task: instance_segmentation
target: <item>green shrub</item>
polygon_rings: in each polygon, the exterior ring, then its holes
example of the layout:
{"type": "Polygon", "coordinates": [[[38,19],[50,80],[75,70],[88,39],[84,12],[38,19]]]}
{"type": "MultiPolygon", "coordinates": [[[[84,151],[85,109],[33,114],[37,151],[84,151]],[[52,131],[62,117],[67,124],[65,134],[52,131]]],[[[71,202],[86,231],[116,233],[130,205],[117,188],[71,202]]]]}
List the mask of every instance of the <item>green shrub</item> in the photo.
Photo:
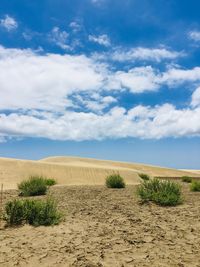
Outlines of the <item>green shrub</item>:
{"type": "Polygon", "coordinates": [[[45,178],[46,185],[48,186],[52,186],[56,184],[56,180],[51,178],[45,178]]]}
{"type": "Polygon", "coordinates": [[[7,224],[11,226],[16,225],[20,225],[26,223],[36,226],[43,225],[47,226],[50,225],[54,225],[59,223],[61,218],[61,214],[58,212],[57,207],[55,201],[51,199],[43,200],[32,200],[27,199],[23,200],[15,200],[7,202],[5,209],[5,214],[4,219],[6,220],[7,224]]]}
{"type": "Polygon", "coordinates": [[[111,174],[113,175],[109,175],[106,179],[106,186],[109,188],[125,188],[125,183],[123,178],[118,174],[111,174]]]}
{"type": "Polygon", "coordinates": [[[138,174],[141,179],[145,181],[150,180],[150,176],[144,173],[140,173],[138,174]]]}
{"type": "Polygon", "coordinates": [[[182,182],[189,183],[191,183],[192,182],[192,178],[188,176],[185,176],[181,177],[182,182]]]}
{"type": "Polygon", "coordinates": [[[191,191],[198,192],[200,191],[200,181],[192,181],[191,186],[190,187],[191,191]]]}
{"type": "Polygon", "coordinates": [[[47,191],[47,186],[44,178],[42,177],[36,176],[33,176],[28,179],[29,180],[22,181],[18,186],[19,191],[20,189],[20,195],[25,196],[32,196],[45,195],[47,191]]]}
{"type": "Polygon", "coordinates": [[[57,183],[56,182],[54,179],[48,179],[41,176],[31,176],[28,180],[22,181],[18,186],[19,191],[20,189],[20,195],[25,196],[32,196],[45,195],[47,190],[48,186],[51,186],[57,183]]]}
{"type": "Polygon", "coordinates": [[[5,213],[4,218],[7,222],[8,225],[19,225],[23,223],[26,219],[24,207],[24,201],[22,200],[14,200],[6,203],[5,209],[5,213]]]}
{"type": "Polygon", "coordinates": [[[143,183],[138,187],[137,192],[137,193],[143,202],[147,202],[151,201],[159,205],[164,206],[175,206],[181,203],[182,202],[181,191],[180,185],[176,183],[171,181],[163,181],[156,178],[153,179],[148,181],[143,181],[143,183]]]}

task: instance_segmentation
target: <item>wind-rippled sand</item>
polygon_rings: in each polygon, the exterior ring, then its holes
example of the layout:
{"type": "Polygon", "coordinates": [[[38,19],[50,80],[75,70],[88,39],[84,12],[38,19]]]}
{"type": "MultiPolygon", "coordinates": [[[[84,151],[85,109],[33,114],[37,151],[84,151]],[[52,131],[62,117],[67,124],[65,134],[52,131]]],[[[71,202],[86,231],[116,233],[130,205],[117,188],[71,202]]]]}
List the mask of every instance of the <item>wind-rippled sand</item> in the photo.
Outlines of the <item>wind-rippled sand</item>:
{"type": "Polygon", "coordinates": [[[16,189],[18,183],[32,175],[41,175],[57,179],[58,184],[67,185],[104,185],[106,176],[115,173],[120,173],[124,178],[127,184],[138,184],[140,180],[137,173],[144,172],[152,176],[173,177],[180,177],[184,175],[187,175],[199,177],[199,173],[191,173],[187,171],[182,171],[174,169],[165,168],[143,164],[120,162],[93,159],[70,157],[50,157],[38,161],[0,158],[0,184],[4,184],[4,189],[16,189]]]}
{"type": "MultiPolygon", "coordinates": [[[[16,228],[0,229],[0,267],[21,266],[37,266],[48,267],[46,266],[65,267],[75,266],[90,267],[100,266],[111,267],[124,267],[129,266],[144,267],[195,267],[200,266],[200,193],[194,193],[189,191],[189,185],[183,185],[185,200],[185,204],[175,207],[159,207],[153,204],[145,205],[140,205],[134,193],[136,186],[129,186],[125,189],[119,190],[108,189],[102,186],[56,186],[52,188],[50,192],[58,201],[59,208],[65,213],[64,220],[60,225],[52,227],[39,227],[35,228],[27,225],[16,228]]],[[[12,190],[4,192],[4,201],[13,198],[17,196],[17,192],[12,190]]]]}

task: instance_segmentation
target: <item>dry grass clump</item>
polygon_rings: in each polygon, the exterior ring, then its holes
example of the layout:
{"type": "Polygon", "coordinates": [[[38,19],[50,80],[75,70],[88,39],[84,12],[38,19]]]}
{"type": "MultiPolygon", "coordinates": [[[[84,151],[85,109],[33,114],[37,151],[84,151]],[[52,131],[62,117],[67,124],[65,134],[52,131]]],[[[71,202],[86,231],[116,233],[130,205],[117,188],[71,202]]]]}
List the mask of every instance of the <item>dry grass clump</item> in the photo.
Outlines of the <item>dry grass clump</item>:
{"type": "Polygon", "coordinates": [[[118,174],[111,174],[113,175],[109,175],[106,179],[106,186],[109,188],[116,188],[120,189],[121,188],[125,188],[125,186],[126,186],[123,178],[118,174]]]}
{"type": "Polygon", "coordinates": [[[18,186],[19,191],[20,189],[20,195],[23,196],[32,196],[45,195],[49,186],[56,184],[56,181],[53,179],[48,179],[41,176],[31,176],[28,180],[22,181],[18,186]]]}
{"type": "Polygon", "coordinates": [[[24,200],[17,199],[7,202],[5,208],[4,220],[6,221],[8,226],[10,226],[26,224],[35,225],[33,226],[46,225],[44,226],[54,225],[59,223],[61,219],[61,213],[57,210],[57,206],[54,200],[49,198],[50,199],[44,200],[38,200],[22,199],[24,200]]]}
{"type": "Polygon", "coordinates": [[[200,181],[192,181],[191,185],[190,186],[191,191],[196,192],[200,192],[200,181]]]}
{"type": "Polygon", "coordinates": [[[181,203],[182,203],[182,197],[180,185],[174,182],[170,181],[163,181],[156,178],[153,178],[155,179],[144,181],[143,181],[141,185],[140,184],[137,190],[137,195],[141,198],[142,202],[147,202],[151,201],[159,205],[164,206],[175,206],[181,203]]]}

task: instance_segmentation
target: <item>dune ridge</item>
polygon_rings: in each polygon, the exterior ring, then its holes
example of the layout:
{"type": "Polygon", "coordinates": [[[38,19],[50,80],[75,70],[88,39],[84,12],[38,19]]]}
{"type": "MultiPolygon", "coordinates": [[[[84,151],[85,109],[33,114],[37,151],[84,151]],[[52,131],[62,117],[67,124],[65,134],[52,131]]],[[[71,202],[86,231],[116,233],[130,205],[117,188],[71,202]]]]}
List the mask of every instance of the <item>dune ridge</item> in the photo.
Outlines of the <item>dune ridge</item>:
{"type": "Polygon", "coordinates": [[[49,157],[37,161],[31,160],[25,160],[6,158],[0,158],[0,183],[4,185],[4,189],[15,189],[18,183],[31,175],[43,175],[49,177],[55,178],[59,184],[64,185],[104,185],[106,176],[115,172],[119,172],[124,177],[127,184],[138,184],[140,180],[137,173],[144,172],[152,176],[171,177],[180,177],[184,175],[190,175],[194,177],[198,177],[199,173],[185,171],[160,167],[143,164],[111,161],[74,157],[49,157]]]}

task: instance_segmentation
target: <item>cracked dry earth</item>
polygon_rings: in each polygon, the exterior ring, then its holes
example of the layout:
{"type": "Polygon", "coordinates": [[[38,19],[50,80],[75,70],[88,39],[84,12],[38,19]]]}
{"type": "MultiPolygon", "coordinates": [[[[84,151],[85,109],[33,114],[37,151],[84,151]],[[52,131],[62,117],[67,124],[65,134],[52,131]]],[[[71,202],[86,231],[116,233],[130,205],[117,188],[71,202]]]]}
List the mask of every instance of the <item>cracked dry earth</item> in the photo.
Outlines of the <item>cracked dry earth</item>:
{"type": "MultiPolygon", "coordinates": [[[[188,185],[183,185],[183,191],[185,198],[185,203],[177,207],[164,208],[151,204],[139,205],[135,192],[136,186],[129,186],[125,189],[118,190],[108,189],[101,186],[79,186],[75,187],[63,186],[55,186],[49,192],[58,200],[58,204],[61,210],[65,213],[64,220],[60,225],[51,227],[39,227],[35,228],[27,225],[16,228],[1,228],[0,233],[0,267],[21,266],[55,266],[100,267],[124,267],[134,266],[145,267],[149,266],[158,267],[200,267],[200,193],[195,193],[189,192],[188,185]]],[[[4,201],[13,198],[17,196],[17,191],[7,191],[4,195],[4,201]]]]}

